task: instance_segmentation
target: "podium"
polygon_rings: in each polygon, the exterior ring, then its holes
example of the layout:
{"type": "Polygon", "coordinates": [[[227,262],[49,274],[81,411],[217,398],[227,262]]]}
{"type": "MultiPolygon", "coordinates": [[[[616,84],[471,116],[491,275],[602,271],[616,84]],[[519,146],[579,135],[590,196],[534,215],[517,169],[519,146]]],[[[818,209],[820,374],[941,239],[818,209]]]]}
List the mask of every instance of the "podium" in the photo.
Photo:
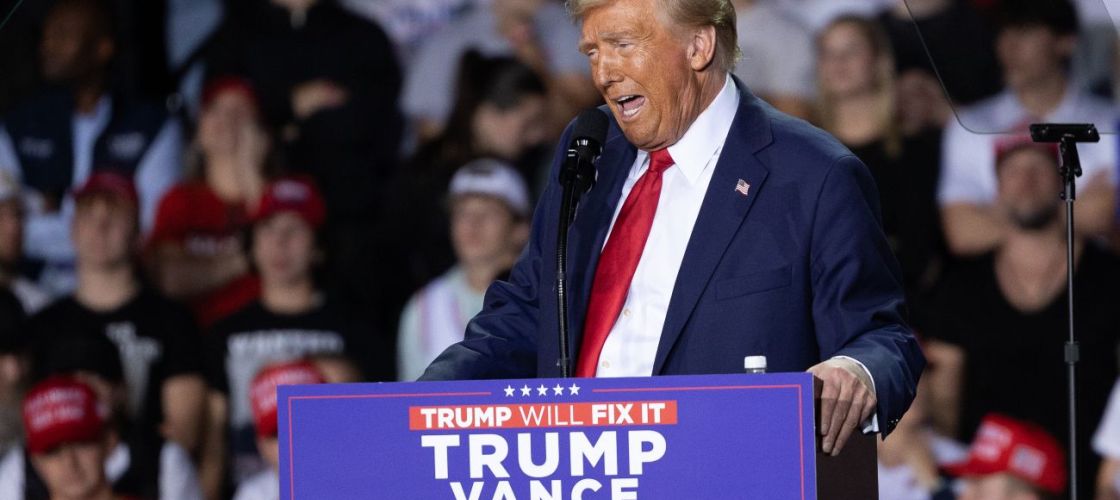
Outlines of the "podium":
{"type": "Polygon", "coordinates": [[[662,499],[865,500],[878,498],[875,436],[854,434],[837,458],[820,453],[813,377],[809,373],[673,376],[606,379],[543,379],[283,386],[278,390],[281,500],[407,499],[538,500],[599,499],[662,499]]]}

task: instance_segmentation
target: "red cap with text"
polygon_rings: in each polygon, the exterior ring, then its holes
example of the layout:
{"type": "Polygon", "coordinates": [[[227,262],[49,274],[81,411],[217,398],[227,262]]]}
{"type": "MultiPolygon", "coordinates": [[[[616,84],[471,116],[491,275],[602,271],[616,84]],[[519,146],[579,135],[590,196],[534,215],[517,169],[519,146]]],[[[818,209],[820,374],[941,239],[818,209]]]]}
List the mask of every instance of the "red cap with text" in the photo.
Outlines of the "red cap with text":
{"type": "Polygon", "coordinates": [[[285,177],[277,180],[268,185],[252,218],[254,223],[264,220],[283,212],[291,212],[298,215],[314,228],[319,228],[325,220],[326,212],[324,200],[313,182],[308,178],[300,176],[298,177],[285,177]]]}
{"type": "Polygon", "coordinates": [[[294,385],[317,384],[326,382],[319,371],[311,362],[304,360],[299,361],[279,363],[266,366],[257,375],[253,380],[250,389],[250,396],[255,427],[258,436],[265,437],[276,437],[278,430],[277,387],[281,385],[294,385]]]}
{"type": "Polygon", "coordinates": [[[995,146],[996,162],[997,166],[1011,154],[1022,150],[1031,149],[1044,153],[1058,161],[1059,150],[1057,143],[1035,143],[1029,135],[1014,135],[1002,138],[996,141],[995,146]]]}
{"type": "Polygon", "coordinates": [[[33,387],[24,398],[22,410],[27,449],[33,454],[41,454],[68,443],[88,442],[98,439],[105,429],[107,410],[97,399],[92,389],[86,384],[71,377],[63,376],[55,376],[47,379],[33,387]]]}
{"type": "Polygon", "coordinates": [[[238,93],[244,96],[252,103],[254,112],[259,114],[259,99],[256,91],[251,82],[247,79],[239,76],[229,75],[215,77],[207,82],[203,89],[201,99],[201,106],[203,109],[208,108],[219,95],[227,92],[234,93],[238,93]]]}
{"type": "Polygon", "coordinates": [[[950,475],[968,477],[1007,473],[1041,489],[1058,495],[1064,491],[1067,479],[1064,451],[1056,439],[1039,426],[996,414],[990,414],[983,419],[970,448],[968,458],[963,462],[945,467],[950,475]]]}
{"type": "Polygon", "coordinates": [[[138,194],[134,183],[132,179],[120,173],[109,170],[103,170],[92,173],[86,181],[72,193],[76,200],[93,194],[109,195],[127,202],[135,209],[138,205],[138,194]]]}

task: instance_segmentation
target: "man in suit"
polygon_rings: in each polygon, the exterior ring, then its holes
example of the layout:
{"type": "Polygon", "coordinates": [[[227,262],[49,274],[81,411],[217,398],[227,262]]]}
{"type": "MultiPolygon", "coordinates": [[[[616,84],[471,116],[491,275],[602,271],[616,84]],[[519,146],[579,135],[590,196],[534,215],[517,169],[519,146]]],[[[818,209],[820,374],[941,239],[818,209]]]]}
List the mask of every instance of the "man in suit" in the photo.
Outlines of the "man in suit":
{"type": "MultiPolygon", "coordinates": [[[[571,331],[577,376],[634,376],[742,372],[744,355],[766,355],[771,371],[810,371],[822,381],[822,449],[836,455],[854,430],[890,432],[910,404],[925,361],[903,318],[904,300],[897,265],[880,228],[876,190],[865,165],[831,137],[762,103],[729,74],[737,55],[734,10],[727,0],[570,0],[571,13],[583,23],[580,49],[590,61],[593,78],[613,118],[598,166],[597,184],[583,199],[570,232],[568,249],[571,331]]],[[[559,376],[554,252],[561,188],[555,180],[563,151],[556,157],[550,183],[537,210],[531,240],[507,282],[497,282],[488,292],[483,311],[469,324],[465,340],[447,349],[427,370],[421,380],[559,376]]]]}

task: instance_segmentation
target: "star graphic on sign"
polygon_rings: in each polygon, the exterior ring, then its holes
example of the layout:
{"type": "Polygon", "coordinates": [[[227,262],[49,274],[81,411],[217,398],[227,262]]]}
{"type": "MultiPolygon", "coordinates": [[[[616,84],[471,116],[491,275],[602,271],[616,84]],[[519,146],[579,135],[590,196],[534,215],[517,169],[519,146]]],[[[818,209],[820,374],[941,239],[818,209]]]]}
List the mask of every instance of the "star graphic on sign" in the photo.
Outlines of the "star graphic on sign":
{"type": "Polygon", "coordinates": [[[521,394],[523,396],[529,396],[531,393],[532,389],[527,386],[528,385],[524,385],[522,386],[524,387],[520,388],[521,394]]]}
{"type": "Polygon", "coordinates": [[[507,397],[512,397],[514,393],[515,389],[512,386],[508,385],[507,386],[504,390],[506,398],[507,397]]]}
{"type": "Polygon", "coordinates": [[[549,389],[542,384],[537,388],[538,394],[539,396],[543,396],[547,395],[549,389]]]}
{"type": "Polygon", "coordinates": [[[580,387],[574,383],[568,388],[569,390],[570,395],[578,395],[579,393],[580,387]]]}
{"type": "Polygon", "coordinates": [[[557,384],[553,389],[555,395],[560,396],[558,395],[563,395],[564,389],[560,384],[557,384]]]}

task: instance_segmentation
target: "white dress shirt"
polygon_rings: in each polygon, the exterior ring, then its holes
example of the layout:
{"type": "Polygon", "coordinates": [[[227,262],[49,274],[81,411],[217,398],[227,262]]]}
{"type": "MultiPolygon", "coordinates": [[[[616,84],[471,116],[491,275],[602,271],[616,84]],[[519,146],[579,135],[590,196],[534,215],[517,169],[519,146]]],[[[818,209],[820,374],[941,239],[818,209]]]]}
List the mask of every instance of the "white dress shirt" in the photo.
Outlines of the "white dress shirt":
{"type": "Polygon", "coordinates": [[[1117,178],[1117,165],[1116,108],[1109,102],[1079,91],[1071,83],[1057,108],[1044,118],[1032,117],[1014,93],[1006,90],[997,95],[961,110],[958,117],[952,117],[946,125],[942,142],[941,171],[938,190],[938,201],[941,206],[959,203],[981,205],[991,205],[997,197],[996,144],[1008,139],[1010,134],[1026,134],[1025,123],[1095,123],[1102,135],[1101,142],[1093,144],[1078,144],[1078,150],[1084,173],[1079,184],[1082,189],[1094,182],[1101,182],[1111,187],[1117,178]]]}
{"type": "MultiPolygon", "coordinates": [[[[672,293],[685,251],[720,154],[739,106],[739,91],[729,76],[723,88],[714,100],[697,118],[678,142],[667,148],[675,164],[663,173],[661,193],[647,241],[635,272],[623,307],[603,346],[595,375],[601,377],[650,376],[672,293]]],[[[639,150],[622,189],[621,197],[612,219],[611,230],[629,192],[649,167],[649,152],[639,150]]]]}
{"type": "MultiPolygon", "coordinates": [[[[697,118],[677,143],[667,148],[675,164],[663,173],[661,193],[649,234],[621,311],[604,344],[596,371],[596,377],[630,377],[651,375],[669,304],[683,258],[717,162],[739,106],[740,94],[730,75],[717,97],[697,118]]],[[[611,231],[628,194],[649,167],[649,152],[639,150],[622,189],[620,200],[612,218],[611,231]]],[[[859,361],[846,356],[837,356],[832,359],[847,359],[858,365],[868,376],[874,392],[874,381],[868,369],[859,361]]],[[[865,432],[878,431],[877,417],[873,417],[864,427],[865,432]]],[[[760,353],[738,353],[744,356],[760,353]]]]}

